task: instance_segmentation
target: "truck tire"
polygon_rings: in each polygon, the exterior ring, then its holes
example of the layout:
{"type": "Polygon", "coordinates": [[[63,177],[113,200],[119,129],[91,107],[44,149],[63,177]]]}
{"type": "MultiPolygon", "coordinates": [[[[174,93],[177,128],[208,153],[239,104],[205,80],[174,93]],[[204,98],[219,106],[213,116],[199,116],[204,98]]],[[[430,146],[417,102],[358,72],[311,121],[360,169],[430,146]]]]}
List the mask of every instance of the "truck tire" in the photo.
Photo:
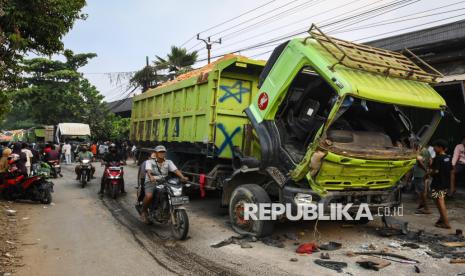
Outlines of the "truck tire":
{"type": "Polygon", "coordinates": [[[274,221],[270,220],[244,220],[243,214],[244,208],[243,203],[250,203],[258,204],[265,203],[271,203],[270,198],[266,192],[261,186],[254,184],[247,184],[237,187],[232,193],[229,206],[229,214],[231,223],[233,230],[242,235],[251,235],[259,237],[267,236],[272,234],[274,226],[274,221]]]}

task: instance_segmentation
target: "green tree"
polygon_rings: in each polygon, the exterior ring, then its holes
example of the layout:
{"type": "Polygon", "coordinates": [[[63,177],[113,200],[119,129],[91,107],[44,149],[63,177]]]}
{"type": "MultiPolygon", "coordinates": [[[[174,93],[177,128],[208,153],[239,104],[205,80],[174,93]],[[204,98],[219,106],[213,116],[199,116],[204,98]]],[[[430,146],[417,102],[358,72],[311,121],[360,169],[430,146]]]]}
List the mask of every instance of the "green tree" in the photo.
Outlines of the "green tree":
{"type": "Polygon", "coordinates": [[[112,125],[110,139],[115,140],[125,140],[129,138],[130,124],[130,118],[122,118],[118,116],[114,115],[111,121],[112,125]]]}
{"type": "Polygon", "coordinates": [[[22,80],[18,77],[21,71],[19,64],[25,53],[32,52],[41,55],[51,55],[63,50],[62,36],[68,32],[72,27],[75,21],[79,19],[85,19],[86,15],[80,12],[86,3],[84,0],[0,0],[0,93],[9,87],[14,87],[22,80]]]}
{"type": "Polygon", "coordinates": [[[157,72],[157,70],[154,66],[148,65],[142,69],[134,74],[130,80],[130,83],[132,87],[140,87],[144,91],[150,88],[156,87],[162,82],[167,80],[167,77],[159,72],[157,72]]]}
{"type": "Polygon", "coordinates": [[[25,74],[23,83],[19,88],[9,92],[12,108],[3,124],[3,128],[20,128],[26,125],[36,124],[55,125],[61,122],[69,122],[86,123],[90,125],[94,138],[103,139],[109,137],[112,132],[112,123],[114,119],[103,101],[103,97],[92,84],[77,71],[81,67],[87,64],[88,60],[96,56],[94,53],[76,54],[69,50],[65,50],[64,55],[67,61],[52,60],[45,58],[36,58],[24,60],[21,66],[25,74]]]}
{"type": "Polygon", "coordinates": [[[153,88],[164,82],[174,78],[179,75],[192,70],[192,66],[196,61],[198,56],[196,50],[190,53],[184,48],[175,46],[171,46],[171,51],[166,58],[162,58],[156,55],[156,59],[153,63],[153,65],[148,65],[135,73],[130,80],[130,85],[133,87],[140,87],[144,91],[149,88],[153,88]]]}
{"type": "Polygon", "coordinates": [[[184,73],[193,69],[191,67],[196,61],[198,56],[196,51],[188,53],[187,49],[182,47],[172,46],[171,51],[166,58],[161,58],[160,56],[156,56],[157,60],[154,62],[155,66],[158,70],[167,70],[170,76],[170,77],[174,77],[184,73]]]}

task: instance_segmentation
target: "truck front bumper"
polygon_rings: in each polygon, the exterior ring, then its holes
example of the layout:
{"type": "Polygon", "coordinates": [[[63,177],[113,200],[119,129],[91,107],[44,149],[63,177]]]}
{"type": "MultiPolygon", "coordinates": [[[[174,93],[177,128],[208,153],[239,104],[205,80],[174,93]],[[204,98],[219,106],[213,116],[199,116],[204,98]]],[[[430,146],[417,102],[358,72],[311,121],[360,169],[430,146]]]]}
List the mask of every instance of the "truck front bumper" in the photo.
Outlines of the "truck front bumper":
{"type": "Polygon", "coordinates": [[[323,195],[317,193],[309,188],[302,188],[286,186],[283,188],[282,195],[283,203],[288,203],[292,204],[293,210],[297,210],[297,204],[295,198],[297,194],[306,194],[312,196],[312,203],[320,206],[322,205],[326,214],[330,209],[330,204],[337,203],[344,205],[350,203],[354,204],[350,207],[349,211],[357,211],[361,203],[366,203],[372,212],[378,212],[382,208],[389,208],[399,206],[401,201],[401,193],[400,188],[402,187],[397,186],[390,189],[374,190],[356,190],[334,191],[329,191],[323,195]]]}

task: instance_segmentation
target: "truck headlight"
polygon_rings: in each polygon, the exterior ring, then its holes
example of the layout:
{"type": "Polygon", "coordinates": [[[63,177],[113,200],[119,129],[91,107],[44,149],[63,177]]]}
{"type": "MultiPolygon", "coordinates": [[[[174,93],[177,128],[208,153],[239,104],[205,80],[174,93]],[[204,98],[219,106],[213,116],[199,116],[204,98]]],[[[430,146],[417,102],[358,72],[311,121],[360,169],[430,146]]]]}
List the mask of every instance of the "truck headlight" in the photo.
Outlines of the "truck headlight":
{"type": "Polygon", "coordinates": [[[308,194],[301,193],[297,193],[294,198],[295,203],[298,205],[307,205],[312,203],[312,195],[308,194]]]}

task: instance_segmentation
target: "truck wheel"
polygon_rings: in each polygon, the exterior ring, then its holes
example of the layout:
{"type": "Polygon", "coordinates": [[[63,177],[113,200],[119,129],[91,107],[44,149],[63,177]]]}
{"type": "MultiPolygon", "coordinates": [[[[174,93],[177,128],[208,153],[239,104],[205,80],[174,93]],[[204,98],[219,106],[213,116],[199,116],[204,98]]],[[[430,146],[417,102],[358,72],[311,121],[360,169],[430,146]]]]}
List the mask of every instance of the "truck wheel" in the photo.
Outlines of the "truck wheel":
{"type": "Polygon", "coordinates": [[[274,226],[274,221],[270,220],[244,220],[244,204],[247,203],[259,204],[264,203],[272,203],[267,193],[262,187],[255,184],[246,184],[238,187],[232,192],[229,208],[229,214],[232,227],[237,233],[244,235],[253,235],[259,237],[267,236],[272,234],[274,226]]]}

